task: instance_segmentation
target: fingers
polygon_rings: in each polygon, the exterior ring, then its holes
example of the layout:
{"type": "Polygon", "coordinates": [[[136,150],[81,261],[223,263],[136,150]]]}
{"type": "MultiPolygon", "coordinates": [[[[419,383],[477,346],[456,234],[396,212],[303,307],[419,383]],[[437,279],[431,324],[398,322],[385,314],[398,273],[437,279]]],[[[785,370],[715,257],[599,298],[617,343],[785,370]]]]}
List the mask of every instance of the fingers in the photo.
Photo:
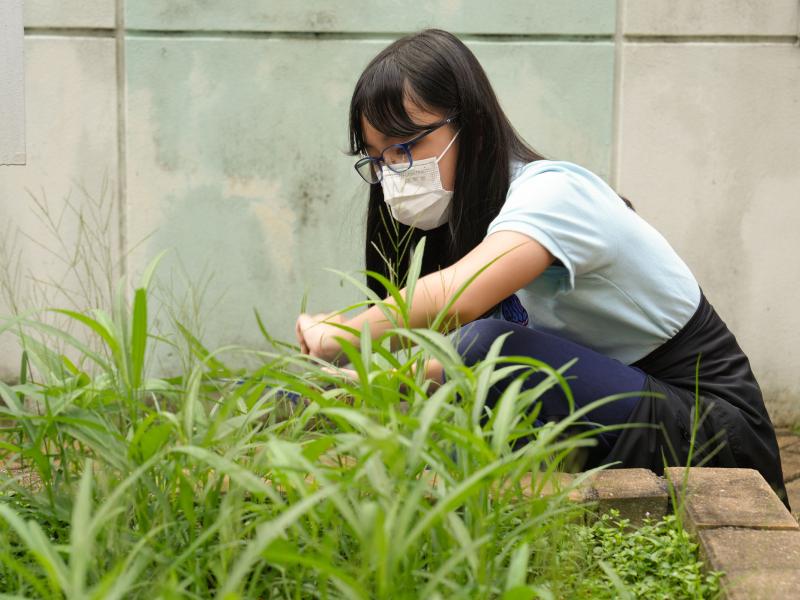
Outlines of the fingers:
{"type": "Polygon", "coordinates": [[[304,313],[298,316],[295,327],[295,333],[302,353],[316,355],[321,349],[323,336],[326,327],[330,325],[341,324],[345,320],[343,315],[335,313],[320,313],[312,315],[304,313]],[[318,329],[312,329],[318,325],[322,326],[318,329]]]}
{"type": "Polygon", "coordinates": [[[346,380],[357,381],[359,377],[357,372],[351,369],[339,368],[323,367],[322,370],[327,373],[332,375],[346,380]]]}
{"type": "Polygon", "coordinates": [[[309,354],[309,348],[307,343],[303,334],[303,318],[308,316],[301,313],[296,322],[295,330],[296,336],[303,354],[309,354]]]}

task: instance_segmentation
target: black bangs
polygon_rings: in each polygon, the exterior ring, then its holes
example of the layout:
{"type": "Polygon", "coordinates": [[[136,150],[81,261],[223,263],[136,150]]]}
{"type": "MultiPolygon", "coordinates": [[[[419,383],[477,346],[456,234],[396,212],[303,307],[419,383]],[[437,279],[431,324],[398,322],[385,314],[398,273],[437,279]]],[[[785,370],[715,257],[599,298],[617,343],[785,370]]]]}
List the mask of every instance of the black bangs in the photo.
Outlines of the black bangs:
{"type": "Polygon", "coordinates": [[[404,103],[404,98],[411,98],[421,109],[425,107],[424,103],[417,101],[410,90],[407,77],[403,74],[397,64],[390,60],[384,60],[370,64],[358,82],[351,102],[350,127],[351,134],[350,147],[350,155],[364,154],[365,145],[361,119],[362,116],[376,129],[388,137],[401,137],[412,136],[426,129],[425,125],[414,123],[407,112],[404,103]]]}

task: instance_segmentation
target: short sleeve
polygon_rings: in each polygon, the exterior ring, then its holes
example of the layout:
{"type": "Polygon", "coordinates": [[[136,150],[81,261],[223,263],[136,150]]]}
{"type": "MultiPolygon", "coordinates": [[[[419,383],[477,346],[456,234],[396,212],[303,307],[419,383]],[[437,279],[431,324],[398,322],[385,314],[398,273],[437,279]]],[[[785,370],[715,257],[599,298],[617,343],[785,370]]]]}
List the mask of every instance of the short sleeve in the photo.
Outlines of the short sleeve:
{"type": "Polygon", "coordinates": [[[570,288],[574,288],[574,277],[600,269],[613,261],[616,250],[613,212],[623,203],[616,196],[616,203],[611,202],[607,192],[614,192],[608,188],[604,189],[595,181],[565,170],[551,170],[539,171],[527,169],[512,182],[501,211],[488,227],[487,235],[500,231],[513,231],[527,235],[541,244],[555,257],[560,260],[569,273],[570,288]]]}

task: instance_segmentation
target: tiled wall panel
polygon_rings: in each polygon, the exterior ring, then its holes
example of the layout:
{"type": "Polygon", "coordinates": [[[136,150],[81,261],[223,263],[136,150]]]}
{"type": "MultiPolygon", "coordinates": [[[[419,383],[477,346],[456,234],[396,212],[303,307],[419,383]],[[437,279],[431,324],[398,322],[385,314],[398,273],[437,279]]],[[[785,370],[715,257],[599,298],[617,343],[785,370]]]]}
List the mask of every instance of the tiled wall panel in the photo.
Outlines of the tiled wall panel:
{"type": "MultiPolygon", "coordinates": [[[[161,249],[173,248],[160,269],[167,296],[186,300],[185,277],[205,290],[207,317],[201,323],[209,344],[260,344],[251,308],[259,308],[273,334],[290,338],[292,322],[307,292],[311,311],[332,308],[359,296],[324,268],[361,269],[365,190],[346,155],[346,107],[356,78],[368,60],[399,34],[435,26],[463,34],[483,64],[511,121],[533,146],[549,157],[576,161],[613,180],[685,258],[753,361],[775,419],[786,422],[800,419],[800,384],[795,373],[798,321],[792,300],[799,293],[796,238],[800,153],[800,52],[796,43],[800,5],[794,0],[656,0],[579,0],[488,3],[476,0],[440,0],[430,3],[281,2],[274,0],[189,1],[25,0],[27,165],[0,168],[0,218],[32,235],[21,242],[25,272],[59,281],[59,261],[41,247],[45,235],[26,190],[60,208],[81,198],[80,190],[117,197],[119,158],[124,162],[125,232],[132,281],[161,249]],[[116,57],[114,36],[125,38],[124,53],[116,57]],[[118,3],[126,32],[114,29],[118,3]],[[613,40],[617,21],[624,35],[613,40]]],[[[3,375],[17,369],[6,339],[0,339],[3,375]]]]}
{"type": "Polygon", "coordinates": [[[310,0],[290,3],[279,0],[230,0],[226,2],[197,2],[193,0],[138,0],[126,3],[126,24],[130,28],[160,30],[269,31],[360,32],[393,34],[429,27],[438,27],[459,33],[536,34],[605,34],[614,31],[615,5],[614,0],[534,0],[494,3],[483,0],[437,0],[430,2],[397,2],[386,0],[367,2],[348,0],[333,3],[327,0],[310,0]]]}
{"type": "Polygon", "coordinates": [[[690,264],[707,295],[736,335],[753,364],[776,418],[798,414],[797,400],[800,390],[796,367],[800,360],[800,315],[796,308],[800,282],[800,240],[795,232],[800,219],[800,49],[791,45],[720,44],[636,44],[625,48],[621,140],[621,190],[636,203],[642,213],[661,230],[690,264]]]}
{"type": "MultiPolygon", "coordinates": [[[[251,310],[257,306],[274,334],[289,338],[306,289],[313,309],[330,310],[359,297],[353,288],[339,286],[337,277],[325,272],[325,267],[351,271],[362,269],[363,226],[367,188],[352,170],[353,158],[344,155],[347,142],[347,108],[355,81],[366,62],[385,45],[384,41],[215,39],[176,40],[167,37],[129,39],[126,50],[128,70],[128,204],[129,242],[147,238],[131,258],[131,269],[140,269],[164,248],[175,248],[174,259],[181,261],[198,281],[207,273],[214,273],[208,295],[221,299],[206,326],[212,341],[254,345],[260,341],[251,310]]],[[[609,44],[516,44],[480,42],[472,45],[486,67],[513,122],[531,142],[552,155],[579,161],[605,173],[608,167],[613,55],[609,44]]]]}
{"type": "Polygon", "coordinates": [[[680,35],[757,36],[796,36],[798,32],[798,15],[800,11],[800,4],[795,0],[620,0],[624,5],[624,34],[675,36],[680,35]]]}
{"type": "MultiPolygon", "coordinates": [[[[55,305],[64,305],[65,301],[58,288],[65,288],[71,297],[87,298],[88,306],[97,306],[90,290],[109,280],[101,267],[93,271],[94,282],[83,288],[70,265],[82,260],[74,255],[79,244],[85,254],[99,256],[106,251],[89,239],[80,237],[79,213],[91,224],[96,215],[110,215],[106,237],[114,262],[119,258],[116,209],[117,163],[117,104],[114,41],[109,39],[70,37],[30,37],[25,42],[27,162],[25,166],[0,167],[0,221],[3,225],[1,245],[4,250],[0,273],[3,282],[14,281],[13,274],[18,272],[22,277],[0,299],[0,314],[6,316],[11,312],[7,298],[9,291],[22,310],[40,305],[43,298],[50,298],[55,305]],[[9,256],[21,256],[21,263],[8,260],[9,256]]],[[[0,338],[0,377],[16,373],[19,363],[16,340],[5,332],[0,338]]]]}
{"type": "Polygon", "coordinates": [[[24,15],[26,27],[69,28],[115,28],[116,0],[24,0],[24,15]]]}
{"type": "Polygon", "coordinates": [[[11,0],[0,5],[0,166],[25,164],[24,114],[24,51],[24,40],[22,20],[22,0],[11,0]]]}

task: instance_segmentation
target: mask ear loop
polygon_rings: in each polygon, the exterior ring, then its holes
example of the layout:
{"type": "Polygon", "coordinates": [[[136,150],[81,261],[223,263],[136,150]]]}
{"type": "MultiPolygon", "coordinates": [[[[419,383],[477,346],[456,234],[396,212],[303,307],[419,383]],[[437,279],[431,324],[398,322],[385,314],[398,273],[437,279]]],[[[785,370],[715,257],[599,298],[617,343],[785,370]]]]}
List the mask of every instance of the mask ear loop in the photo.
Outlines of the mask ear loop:
{"type": "Polygon", "coordinates": [[[458,136],[460,132],[460,128],[451,140],[440,155],[436,158],[435,162],[438,164],[438,163],[441,159],[447,153],[454,142],[455,140],[458,136]]]}

